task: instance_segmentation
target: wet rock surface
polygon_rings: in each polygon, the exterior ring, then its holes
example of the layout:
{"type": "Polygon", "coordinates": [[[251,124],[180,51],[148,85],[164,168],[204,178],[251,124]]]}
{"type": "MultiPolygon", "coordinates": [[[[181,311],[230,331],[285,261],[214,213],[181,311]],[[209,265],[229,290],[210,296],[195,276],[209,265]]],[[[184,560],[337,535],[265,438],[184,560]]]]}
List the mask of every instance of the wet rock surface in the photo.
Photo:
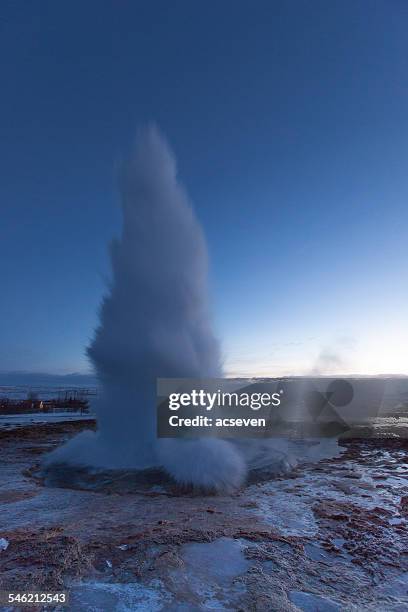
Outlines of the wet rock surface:
{"type": "Polygon", "coordinates": [[[161,479],[160,474],[150,474],[138,481],[134,473],[71,474],[59,482],[55,475],[42,475],[39,466],[42,454],[60,444],[84,425],[73,423],[22,428],[17,431],[0,433],[0,536],[10,544],[0,551],[0,590],[40,589],[55,590],[65,588],[71,592],[71,610],[287,610],[328,611],[345,610],[408,611],[408,478],[408,447],[406,439],[348,439],[342,442],[344,451],[340,457],[300,466],[287,475],[252,482],[234,496],[204,496],[177,490],[172,483],[161,479]]]}

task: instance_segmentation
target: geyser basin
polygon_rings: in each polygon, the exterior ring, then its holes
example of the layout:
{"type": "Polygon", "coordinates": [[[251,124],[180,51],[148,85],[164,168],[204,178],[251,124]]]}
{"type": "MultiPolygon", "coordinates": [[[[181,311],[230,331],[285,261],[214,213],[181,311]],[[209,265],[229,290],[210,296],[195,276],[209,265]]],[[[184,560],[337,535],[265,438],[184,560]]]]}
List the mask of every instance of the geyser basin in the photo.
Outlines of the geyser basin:
{"type": "MultiPolygon", "coordinates": [[[[86,490],[108,494],[128,495],[133,494],[155,495],[160,494],[176,496],[181,495],[213,495],[219,493],[217,490],[193,485],[181,485],[171,478],[165,470],[157,468],[150,468],[143,470],[96,469],[88,466],[76,466],[66,463],[54,463],[34,473],[40,478],[46,487],[86,490]]],[[[290,471],[285,462],[277,463],[269,468],[251,470],[248,474],[248,485],[273,479],[277,476],[282,476],[290,471]]]]}
{"type": "Polygon", "coordinates": [[[133,494],[140,493],[145,494],[164,493],[168,491],[175,491],[175,482],[164,470],[156,468],[141,470],[98,469],[87,466],[78,466],[67,463],[53,463],[48,466],[42,468],[38,473],[46,487],[54,487],[102,492],[109,494],[133,494]]]}
{"type": "MultiPolygon", "coordinates": [[[[121,469],[104,468],[57,461],[46,461],[36,473],[46,487],[55,487],[93,491],[123,495],[134,494],[157,495],[212,495],[221,492],[215,487],[198,485],[191,482],[180,483],[170,476],[163,467],[153,467],[140,470],[131,468],[121,469]]],[[[316,463],[321,459],[339,456],[340,450],[335,440],[329,440],[323,445],[320,441],[288,440],[281,439],[251,440],[242,440],[231,443],[233,448],[243,456],[248,466],[246,479],[242,484],[242,488],[257,483],[269,481],[289,474],[298,466],[306,466],[309,462],[316,463]]]]}

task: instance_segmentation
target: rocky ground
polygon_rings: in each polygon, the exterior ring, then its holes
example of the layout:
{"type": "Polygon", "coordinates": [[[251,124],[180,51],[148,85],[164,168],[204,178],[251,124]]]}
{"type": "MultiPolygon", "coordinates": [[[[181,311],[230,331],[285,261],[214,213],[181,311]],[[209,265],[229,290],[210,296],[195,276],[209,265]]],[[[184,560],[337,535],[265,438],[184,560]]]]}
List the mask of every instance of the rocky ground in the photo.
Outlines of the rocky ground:
{"type": "Polygon", "coordinates": [[[269,479],[255,474],[246,488],[232,496],[202,496],[179,490],[154,472],[145,480],[131,472],[94,474],[63,469],[45,474],[40,470],[41,456],[92,422],[36,425],[0,432],[0,536],[8,545],[0,550],[0,590],[69,590],[71,610],[153,610],[186,611],[203,610],[334,611],[371,610],[388,612],[408,610],[408,478],[408,444],[406,439],[349,439],[342,443],[344,451],[340,457],[296,468],[290,475],[269,479]]]}

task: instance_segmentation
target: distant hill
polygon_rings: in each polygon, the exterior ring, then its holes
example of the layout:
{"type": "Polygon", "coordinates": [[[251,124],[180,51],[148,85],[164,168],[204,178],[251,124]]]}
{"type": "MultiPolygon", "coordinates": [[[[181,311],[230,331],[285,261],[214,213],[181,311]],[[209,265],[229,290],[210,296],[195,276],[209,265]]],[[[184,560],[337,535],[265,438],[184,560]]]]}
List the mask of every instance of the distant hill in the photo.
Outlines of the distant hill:
{"type": "Polygon", "coordinates": [[[94,374],[90,374],[72,373],[63,375],[22,371],[12,372],[0,372],[0,386],[47,386],[70,387],[82,386],[87,387],[93,387],[97,386],[97,380],[94,374]]]}

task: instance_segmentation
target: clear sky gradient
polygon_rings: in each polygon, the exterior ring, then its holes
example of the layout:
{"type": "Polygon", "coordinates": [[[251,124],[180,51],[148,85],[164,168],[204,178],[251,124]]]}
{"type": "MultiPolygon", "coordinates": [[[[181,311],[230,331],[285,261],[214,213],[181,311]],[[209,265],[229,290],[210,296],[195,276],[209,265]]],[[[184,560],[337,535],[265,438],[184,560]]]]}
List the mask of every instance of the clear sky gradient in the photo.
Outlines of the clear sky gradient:
{"type": "Polygon", "coordinates": [[[1,95],[0,263],[0,370],[26,370],[59,373],[89,370],[83,351],[92,334],[108,268],[107,243],[121,228],[114,169],[130,149],[137,126],[149,120],[157,121],[177,155],[180,178],[186,186],[207,235],[211,261],[211,288],[216,329],[222,341],[228,374],[269,375],[342,372],[408,374],[408,35],[408,3],[404,0],[191,1],[64,1],[6,2],[0,8],[1,95]]]}

